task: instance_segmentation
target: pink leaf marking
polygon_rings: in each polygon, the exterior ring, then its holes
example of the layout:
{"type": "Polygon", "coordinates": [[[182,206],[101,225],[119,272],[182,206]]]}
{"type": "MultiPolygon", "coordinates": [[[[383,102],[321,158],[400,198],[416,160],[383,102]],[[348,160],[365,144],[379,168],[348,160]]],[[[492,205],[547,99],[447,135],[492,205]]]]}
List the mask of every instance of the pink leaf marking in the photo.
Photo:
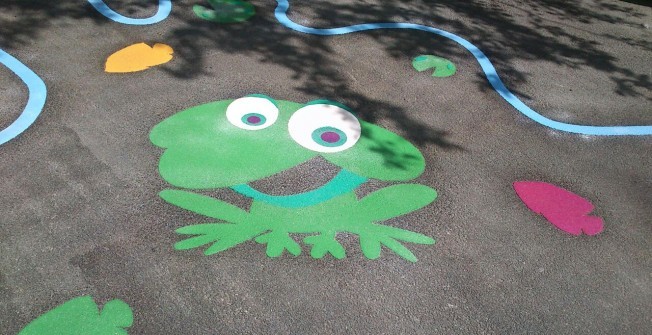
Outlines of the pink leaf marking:
{"type": "Polygon", "coordinates": [[[603,220],[599,217],[587,215],[594,209],[593,204],[586,199],[564,189],[548,183],[532,181],[521,181],[512,183],[517,194],[527,207],[534,212],[542,215],[550,222],[558,228],[573,235],[579,235],[583,232],[588,235],[595,235],[599,233],[603,230],[603,220]]]}

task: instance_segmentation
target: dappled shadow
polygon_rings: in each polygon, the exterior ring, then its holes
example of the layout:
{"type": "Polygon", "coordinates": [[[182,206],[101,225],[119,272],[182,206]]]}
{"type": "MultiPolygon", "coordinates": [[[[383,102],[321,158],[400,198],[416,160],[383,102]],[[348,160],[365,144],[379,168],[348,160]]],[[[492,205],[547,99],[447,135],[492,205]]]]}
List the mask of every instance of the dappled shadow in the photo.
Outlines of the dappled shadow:
{"type": "MultiPolygon", "coordinates": [[[[455,32],[476,45],[493,61],[503,79],[514,93],[529,99],[526,93],[513,89],[529,81],[528,74],[513,67],[514,61],[531,60],[549,62],[573,69],[588,68],[607,73],[619,95],[652,100],[649,94],[652,83],[648,74],[619,65],[618,57],[602,48],[600,39],[617,40],[645,51],[651,51],[650,43],[639,36],[622,37],[613,33],[590,30],[593,24],[608,24],[638,27],[641,14],[626,2],[596,1],[596,6],[559,0],[542,0],[514,8],[509,1],[459,1],[455,0],[402,2],[384,0],[350,1],[291,1],[289,17],[314,27],[333,27],[372,22],[414,22],[455,32]]],[[[352,89],[348,78],[342,71],[328,38],[298,33],[279,24],[273,15],[276,1],[253,0],[258,14],[245,24],[219,25],[199,19],[191,11],[192,4],[201,2],[175,1],[170,20],[174,22],[162,40],[175,48],[175,61],[163,69],[175,77],[186,80],[208,75],[206,55],[212,51],[252,57],[263,63],[278,65],[290,70],[297,90],[307,94],[339,101],[351,107],[366,121],[388,120],[416,145],[432,144],[445,149],[463,149],[449,140],[450,134],[444,129],[437,129],[417,119],[399,104],[372,98],[366,93],[352,89]]],[[[40,31],[49,27],[53,18],[91,19],[98,25],[110,22],[84,1],[11,0],[0,2],[0,46],[14,48],[38,38],[40,31]]],[[[411,58],[416,55],[432,53],[433,44],[439,53],[454,57],[469,57],[469,53],[450,40],[426,32],[399,30],[389,33],[382,31],[371,31],[363,33],[378,42],[390,56],[397,58],[411,58]]],[[[146,17],[156,11],[157,0],[109,0],[108,5],[125,16],[146,17]]],[[[475,82],[483,90],[492,90],[485,77],[479,74],[475,82]]]]}
{"type": "Polygon", "coordinates": [[[652,1],[648,0],[621,0],[621,1],[633,4],[645,6],[652,7],[652,1]]]}
{"type": "MultiPolygon", "coordinates": [[[[328,28],[368,22],[407,22],[418,23],[455,32],[481,49],[492,61],[497,68],[499,75],[513,87],[528,81],[526,74],[510,66],[516,60],[531,60],[551,62],[570,69],[590,68],[607,74],[615,85],[615,93],[623,96],[642,97],[652,101],[649,91],[652,87],[652,81],[648,73],[643,72],[635,73],[630,69],[618,64],[619,59],[604,46],[602,40],[613,40],[650,52],[651,42],[641,37],[629,37],[617,35],[597,29],[602,24],[640,29],[647,29],[636,20],[646,17],[628,4],[609,1],[597,1],[595,7],[587,3],[559,0],[541,0],[514,8],[511,1],[468,1],[446,0],[412,2],[405,4],[400,2],[383,0],[379,4],[348,2],[334,5],[326,1],[311,2],[309,6],[299,1],[290,4],[290,18],[309,17],[311,26],[328,28]]],[[[434,44],[440,53],[454,56],[469,55],[466,51],[447,39],[427,33],[411,31],[391,34],[373,33],[368,34],[380,42],[392,56],[400,57],[410,50],[413,54],[430,53],[434,44]]],[[[481,89],[490,89],[485,77],[476,81],[481,89]]]]}
{"type": "MultiPolygon", "coordinates": [[[[100,14],[86,0],[53,1],[49,0],[2,0],[0,4],[0,48],[13,48],[30,43],[39,37],[40,32],[50,28],[53,19],[66,18],[78,20],[85,19],[90,19],[99,25],[111,22],[100,14]]],[[[150,11],[154,12],[159,2],[149,0],[131,0],[127,1],[107,1],[112,8],[128,16],[132,16],[136,12],[135,18],[143,12],[150,11]]]]}

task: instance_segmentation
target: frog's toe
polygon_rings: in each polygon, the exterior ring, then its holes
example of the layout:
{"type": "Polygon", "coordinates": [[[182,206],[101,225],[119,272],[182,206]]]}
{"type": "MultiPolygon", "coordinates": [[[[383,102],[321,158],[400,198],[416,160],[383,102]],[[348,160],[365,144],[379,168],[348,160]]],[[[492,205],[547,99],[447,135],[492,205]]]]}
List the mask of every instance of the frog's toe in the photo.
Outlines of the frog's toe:
{"type": "Polygon", "coordinates": [[[274,232],[258,236],[255,240],[258,243],[267,244],[266,255],[273,258],[281,256],[284,250],[287,250],[291,255],[298,256],[301,252],[301,248],[298,243],[291,238],[288,233],[272,233],[274,232]]]}
{"type": "Polygon", "coordinates": [[[389,238],[383,238],[381,242],[388,248],[393,251],[398,255],[403,258],[411,262],[416,262],[417,260],[416,256],[406,247],[402,244],[396,240],[388,237],[389,238]]]}
{"type": "Polygon", "coordinates": [[[331,235],[318,235],[306,237],[303,241],[307,244],[313,245],[311,252],[311,256],[316,259],[320,259],[324,257],[329,252],[334,258],[338,259],[342,259],[346,257],[346,253],[343,247],[335,238],[334,234],[331,235]]]}
{"type": "Polygon", "coordinates": [[[381,244],[379,240],[375,238],[368,236],[360,236],[360,243],[361,249],[365,257],[373,260],[379,258],[381,254],[381,244]]]}

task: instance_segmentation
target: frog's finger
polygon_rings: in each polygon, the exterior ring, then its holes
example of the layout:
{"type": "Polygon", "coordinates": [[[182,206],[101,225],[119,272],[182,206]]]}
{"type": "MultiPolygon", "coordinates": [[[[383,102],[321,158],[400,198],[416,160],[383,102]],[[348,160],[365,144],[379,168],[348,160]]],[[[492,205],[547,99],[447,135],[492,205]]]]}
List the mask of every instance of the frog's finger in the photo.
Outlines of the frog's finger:
{"type": "Polygon", "coordinates": [[[301,254],[301,248],[299,244],[294,241],[291,242],[293,243],[289,243],[285,245],[285,249],[291,254],[294,256],[297,256],[301,254]]]}
{"type": "Polygon", "coordinates": [[[284,250],[288,250],[289,253],[297,257],[301,252],[301,247],[286,233],[269,233],[267,234],[261,235],[255,238],[255,242],[263,244],[267,244],[266,254],[270,257],[277,257],[281,256],[284,250]]]}
{"type": "Polygon", "coordinates": [[[346,257],[346,253],[344,247],[335,239],[334,234],[325,236],[323,235],[318,235],[306,237],[304,240],[305,243],[313,245],[311,252],[311,256],[316,259],[320,259],[324,257],[326,253],[330,253],[334,258],[338,259],[342,259],[346,257]]]}
{"type": "Polygon", "coordinates": [[[249,226],[237,225],[238,230],[232,230],[227,234],[221,237],[220,240],[205,250],[204,255],[211,255],[231,248],[235,246],[251,239],[265,232],[265,229],[257,227],[249,226]]]}
{"type": "Polygon", "coordinates": [[[160,197],[166,201],[172,204],[190,211],[213,218],[223,220],[229,222],[243,222],[249,213],[235,206],[214,198],[186,191],[178,190],[169,190],[164,190],[159,193],[160,197]]]}
{"type": "Polygon", "coordinates": [[[320,259],[324,257],[326,255],[327,251],[324,247],[320,246],[313,246],[311,250],[311,257],[312,257],[316,259],[320,259]]]}
{"type": "Polygon", "coordinates": [[[236,226],[232,224],[216,224],[203,224],[191,225],[183,227],[176,229],[176,233],[187,235],[209,235],[214,236],[218,235],[228,229],[236,226]]]}
{"type": "Polygon", "coordinates": [[[428,236],[418,233],[394,227],[382,225],[374,225],[374,229],[376,234],[381,234],[390,237],[394,239],[401,240],[407,242],[419,244],[434,244],[435,240],[428,236]]]}
{"type": "Polygon", "coordinates": [[[416,262],[417,260],[416,256],[407,248],[397,241],[391,238],[385,238],[380,241],[388,248],[403,258],[411,262],[416,262]]]}
{"type": "Polygon", "coordinates": [[[311,236],[307,237],[304,239],[304,243],[312,245],[311,252],[310,251],[311,257],[312,257],[316,259],[320,259],[324,257],[327,252],[327,250],[324,244],[320,235],[314,235],[316,236],[311,236]]]}
{"type": "Polygon", "coordinates": [[[421,208],[429,204],[435,200],[437,196],[437,192],[430,187],[418,184],[400,184],[387,187],[374,192],[366,196],[359,201],[359,208],[367,214],[366,219],[372,221],[381,221],[398,216],[406,214],[421,208]]]}
{"type": "Polygon", "coordinates": [[[204,253],[207,256],[215,254],[224,251],[233,247],[241,243],[246,241],[246,239],[242,240],[235,240],[229,239],[231,240],[221,240],[212,245],[205,250],[204,253]]]}
{"type": "Polygon", "coordinates": [[[346,257],[346,252],[344,248],[339,242],[335,241],[329,249],[328,251],[334,258],[338,259],[342,259],[346,257]]]}
{"type": "Polygon", "coordinates": [[[186,250],[196,248],[203,245],[214,242],[216,241],[216,237],[209,235],[200,235],[177,242],[174,246],[174,250],[186,250]]]}

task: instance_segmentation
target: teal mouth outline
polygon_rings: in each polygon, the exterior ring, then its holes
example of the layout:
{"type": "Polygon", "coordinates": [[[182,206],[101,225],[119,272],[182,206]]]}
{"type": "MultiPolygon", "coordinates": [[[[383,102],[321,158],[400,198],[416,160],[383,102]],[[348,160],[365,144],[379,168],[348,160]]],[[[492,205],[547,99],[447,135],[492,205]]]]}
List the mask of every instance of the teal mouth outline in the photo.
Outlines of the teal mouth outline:
{"type": "Polygon", "coordinates": [[[280,196],[270,195],[259,191],[246,184],[241,184],[230,187],[235,191],[245,196],[274,205],[287,208],[296,208],[312,206],[323,202],[352,191],[362,184],[367,181],[367,179],[345,169],[341,169],[337,175],[327,183],[316,189],[307,192],[290,195],[280,196]]]}

